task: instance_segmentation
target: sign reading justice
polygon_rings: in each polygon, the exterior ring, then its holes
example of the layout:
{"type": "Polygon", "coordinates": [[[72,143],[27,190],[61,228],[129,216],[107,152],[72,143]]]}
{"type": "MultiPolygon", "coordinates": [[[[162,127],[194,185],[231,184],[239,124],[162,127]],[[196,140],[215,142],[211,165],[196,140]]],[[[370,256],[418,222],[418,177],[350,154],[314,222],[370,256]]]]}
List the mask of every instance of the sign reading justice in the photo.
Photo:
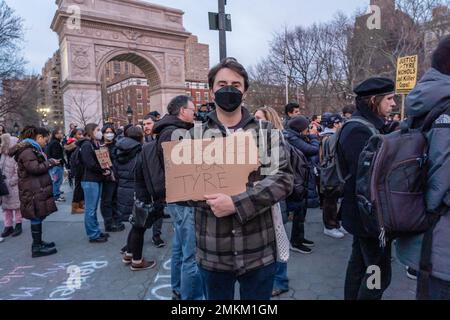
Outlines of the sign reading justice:
{"type": "Polygon", "coordinates": [[[231,196],[245,192],[250,173],[257,170],[259,166],[258,157],[258,149],[253,135],[248,132],[237,132],[225,138],[205,139],[187,139],[163,143],[166,187],[166,199],[167,203],[192,200],[197,201],[203,201],[205,195],[221,193],[231,196]]]}

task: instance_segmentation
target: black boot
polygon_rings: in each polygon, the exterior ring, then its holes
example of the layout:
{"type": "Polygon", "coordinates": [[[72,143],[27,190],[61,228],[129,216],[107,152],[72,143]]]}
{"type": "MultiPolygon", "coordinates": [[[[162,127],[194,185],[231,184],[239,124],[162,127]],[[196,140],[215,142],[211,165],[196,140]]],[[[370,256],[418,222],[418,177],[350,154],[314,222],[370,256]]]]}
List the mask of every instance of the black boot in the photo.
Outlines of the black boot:
{"type": "Polygon", "coordinates": [[[12,233],[12,237],[16,237],[20,235],[22,232],[22,225],[21,223],[17,223],[15,226],[14,232],[12,233]]]}
{"type": "Polygon", "coordinates": [[[14,228],[12,227],[5,227],[1,235],[2,238],[5,238],[9,236],[14,233],[14,228]]]}
{"type": "Polygon", "coordinates": [[[33,225],[32,223],[31,228],[32,236],[33,240],[32,249],[32,256],[33,258],[46,256],[51,255],[57,253],[57,252],[56,248],[52,247],[48,247],[42,240],[42,224],[33,225]]]}

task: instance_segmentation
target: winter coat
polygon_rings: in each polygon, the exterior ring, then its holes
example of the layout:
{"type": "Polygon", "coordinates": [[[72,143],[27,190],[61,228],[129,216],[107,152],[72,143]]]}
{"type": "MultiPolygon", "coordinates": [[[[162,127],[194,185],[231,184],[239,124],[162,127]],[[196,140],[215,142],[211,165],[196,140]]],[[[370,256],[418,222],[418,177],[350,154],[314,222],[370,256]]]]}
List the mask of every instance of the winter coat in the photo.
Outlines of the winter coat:
{"type": "MultiPolygon", "coordinates": [[[[320,144],[318,137],[314,135],[305,136],[291,129],[286,129],[284,132],[284,137],[288,143],[302,152],[308,160],[309,166],[308,192],[307,205],[308,208],[315,208],[319,207],[320,203],[318,191],[317,189],[316,178],[314,171],[318,163],[320,144]]],[[[291,208],[300,207],[300,204],[295,205],[291,203],[288,206],[291,208]]]]}
{"type": "Polygon", "coordinates": [[[81,148],[80,153],[81,162],[83,167],[83,172],[81,181],[94,182],[103,183],[106,177],[103,174],[104,170],[101,167],[98,161],[96,156],[95,151],[100,148],[91,141],[87,139],[83,140],[77,141],[77,145],[81,148]]]}
{"type": "Polygon", "coordinates": [[[142,149],[142,145],[137,141],[127,137],[125,137],[117,143],[115,152],[116,156],[115,163],[116,161],[118,186],[117,195],[117,209],[120,216],[125,217],[129,216],[132,212],[134,202],[135,184],[135,174],[137,159],[142,149]]]}
{"type": "MultiPolygon", "coordinates": [[[[406,99],[406,112],[409,118],[414,118],[413,127],[418,128],[432,109],[447,106],[446,111],[435,120],[431,130],[426,133],[429,145],[429,167],[426,196],[425,196],[427,211],[431,213],[440,211],[440,208],[444,208],[444,214],[440,219],[433,232],[432,259],[432,276],[450,282],[450,177],[450,76],[443,74],[432,68],[426,73],[406,99]]],[[[397,239],[397,252],[401,262],[418,270],[422,240],[422,236],[397,239]]]]}
{"type": "Polygon", "coordinates": [[[19,188],[20,208],[23,217],[27,219],[43,218],[57,211],[57,208],[53,196],[53,187],[51,178],[48,172],[51,167],[49,162],[43,154],[28,142],[20,142],[10,150],[10,156],[14,157],[18,165],[19,188]]]}
{"type": "MultiPolygon", "coordinates": [[[[163,165],[164,161],[162,143],[165,142],[171,141],[172,132],[178,129],[190,130],[194,125],[191,123],[185,122],[181,120],[176,116],[170,115],[165,115],[160,121],[156,122],[154,129],[155,137],[143,146],[144,151],[146,148],[151,147],[150,142],[156,139],[157,144],[156,148],[161,166],[160,168],[164,173],[164,167],[163,165]]],[[[150,178],[151,173],[144,169],[144,160],[147,167],[152,168],[158,167],[154,164],[149,164],[147,159],[143,159],[144,152],[138,157],[137,164],[137,169],[135,189],[137,199],[145,203],[151,203],[152,198],[146,186],[152,185],[150,178]]],[[[165,196],[161,195],[158,199],[153,199],[153,201],[163,203],[165,202],[165,196]]]]}
{"type": "Polygon", "coordinates": [[[45,150],[45,152],[50,160],[52,158],[57,160],[61,160],[59,166],[65,166],[64,149],[60,140],[53,138],[52,138],[45,150]]]}
{"type": "MultiPolygon", "coordinates": [[[[363,226],[358,207],[356,197],[356,178],[359,156],[372,135],[370,129],[361,123],[353,122],[344,127],[341,133],[337,150],[339,163],[344,172],[344,176],[350,174],[349,178],[345,183],[343,195],[343,200],[340,209],[342,215],[343,227],[350,233],[355,236],[362,237],[369,237],[363,226]]],[[[388,130],[383,119],[371,111],[369,106],[365,103],[359,102],[357,106],[358,111],[353,114],[353,117],[360,117],[371,123],[382,134],[388,133],[388,130]]]]}
{"type": "MultiPolygon", "coordinates": [[[[235,214],[221,218],[217,218],[205,201],[194,202],[190,201],[190,205],[195,206],[195,217],[197,245],[196,255],[198,264],[204,269],[215,272],[233,272],[238,276],[276,262],[276,246],[271,207],[291,194],[293,190],[293,172],[283,141],[280,136],[279,145],[273,144],[279,148],[279,159],[277,163],[277,170],[273,174],[265,175],[263,169],[268,168],[268,164],[263,165],[256,171],[249,175],[246,192],[231,197],[236,210],[235,214]]],[[[271,123],[265,121],[261,122],[262,128],[268,131],[259,131],[260,122],[255,119],[246,108],[242,108],[242,119],[236,127],[248,132],[255,132],[257,140],[261,134],[267,133],[267,138],[270,139],[270,134],[273,127],[271,123]]],[[[213,129],[225,138],[228,134],[226,129],[219,119],[216,112],[210,112],[207,117],[207,121],[203,126],[203,130],[213,129]]],[[[267,154],[271,154],[272,143],[267,143],[267,154]]],[[[195,137],[194,130],[191,130],[191,136],[195,137]]]]}
{"type": "MultiPolygon", "coordinates": [[[[18,186],[19,179],[18,176],[18,169],[17,162],[8,154],[2,154],[0,160],[0,168],[1,172],[5,177],[5,182],[8,188],[9,195],[0,197],[1,199],[2,209],[5,210],[9,209],[10,210],[19,209],[20,207],[19,191],[18,186]]],[[[10,137],[10,145],[12,149],[17,143],[18,139],[16,137],[10,137]]]]}

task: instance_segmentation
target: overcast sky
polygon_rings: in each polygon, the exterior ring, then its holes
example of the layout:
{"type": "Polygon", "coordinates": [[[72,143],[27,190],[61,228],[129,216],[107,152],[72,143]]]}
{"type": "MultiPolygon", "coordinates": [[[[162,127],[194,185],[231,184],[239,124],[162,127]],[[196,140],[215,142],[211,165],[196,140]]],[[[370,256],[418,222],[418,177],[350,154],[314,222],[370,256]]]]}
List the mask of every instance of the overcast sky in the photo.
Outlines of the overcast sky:
{"type": "MultiPolygon", "coordinates": [[[[337,11],[342,11],[348,14],[352,14],[357,10],[368,6],[369,0],[229,0],[225,11],[232,15],[233,32],[227,33],[228,51],[228,56],[234,56],[247,67],[254,64],[266,56],[269,49],[269,45],[274,33],[284,30],[284,26],[309,25],[315,22],[324,22],[333,18],[337,11]]],[[[6,0],[7,4],[16,10],[17,14],[24,18],[26,30],[24,48],[24,54],[28,63],[27,68],[28,72],[40,73],[45,61],[59,48],[56,34],[51,31],[50,27],[56,8],[55,0],[6,0]]],[[[184,25],[187,30],[199,37],[199,41],[210,45],[210,59],[211,65],[217,63],[219,58],[218,39],[218,32],[209,30],[208,12],[217,12],[217,0],[146,0],[149,2],[180,9],[185,12],[184,25]]]]}

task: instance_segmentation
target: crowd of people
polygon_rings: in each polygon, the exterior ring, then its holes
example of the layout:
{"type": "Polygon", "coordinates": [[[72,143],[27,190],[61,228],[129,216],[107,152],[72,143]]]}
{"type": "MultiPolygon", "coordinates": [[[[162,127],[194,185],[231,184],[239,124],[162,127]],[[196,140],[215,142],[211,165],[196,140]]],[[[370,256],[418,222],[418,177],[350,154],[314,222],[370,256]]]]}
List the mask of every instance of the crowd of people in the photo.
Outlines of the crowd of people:
{"type": "Polygon", "coordinates": [[[371,77],[354,88],[356,106],[345,106],[340,113],[327,112],[320,116],[305,117],[297,103],[286,104],[284,119],[271,107],[264,107],[251,114],[244,104],[249,85],[249,77],[244,67],[233,58],[226,58],[209,71],[208,81],[215,107],[197,113],[190,96],[177,96],[171,100],[163,117],[156,113],[148,114],[141,124],[115,128],[113,124],[88,124],[82,129],[73,124],[67,138],[60,128],[50,133],[46,128],[26,126],[18,139],[2,132],[0,167],[2,174],[0,188],[5,225],[2,238],[19,236],[22,231],[22,217],[31,221],[32,243],[32,258],[51,255],[57,252],[55,243],[42,241],[43,220],[58,209],[55,203],[66,201],[61,188],[65,168],[69,171],[68,180],[73,189],[72,214],[84,213],[85,231],[90,243],[106,243],[111,232],[123,232],[128,221],[133,225],[121,250],[122,262],[135,272],[155,267],[157,261],[143,257],[144,236],[147,229],[152,228],[152,241],[157,248],[166,245],[161,236],[163,218],[171,217],[174,232],[172,241],[171,282],[174,299],[191,300],[230,300],[234,298],[235,282],[240,282],[240,299],[266,300],[289,291],[286,261],[278,261],[272,207],[280,204],[284,223],[291,222],[290,250],[303,254],[311,254],[316,243],[306,237],[305,222],[308,209],[321,207],[323,214],[323,234],[339,240],[351,233],[353,242],[345,280],[345,299],[380,299],[391,282],[391,247],[395,244],[399,259],[407,266],[411,277],[422,273],[420,262],[421,242],[420,235],[401,238],[389,237],[384,248],[379,247],[379,239],[371,237],[364,226],[356,197],[359,157],[370,138],[376,134],[390,134],[408,123],[411,128],[420,128],[432,109],[446,107],[426,133],[429,145],[428,188],[425,195],[427,212],[443,212],[434,230],[431,252],[432,269],[427,284],[430,299],[450,299],[450,141],[448,137],[450,126],[450,36],[440,43],[433,56],[432,66],[408,97],[406,103],[406,122],[391,112],[395,106],[395,83],[387,78],[371,77]],[[278,171],[270,175],[261,174],[264,164],[250,176],[246,192],[233,196],[222,194],[205,195],[205,201],[191,201],[167,204],[165,200],[163,143],[177,139],[177,128],[192,131],[195,121],[203,122],[202,130],[217,129],[223,137],[237,131],[255,130],[257,139],[263,139],[260,128],[277,130],[280,142],[278,171]],[[330,153],[344,169],[345,184],[342,189],[324,187],[322,171],[324,164],[330,160],[330,153]],[[381,269],[381,287],[368,288],[368,268],[374,265],[381,269]],[[108,149],[112,166],[106,168],[100,164],[96,152],[102,148],[108,149]],[[98,206],[104,221],[104,232],[98,223],[97,214],[98,206]],[[137,212],[146,212],[145,222],[138,222],[137,212]]]}

